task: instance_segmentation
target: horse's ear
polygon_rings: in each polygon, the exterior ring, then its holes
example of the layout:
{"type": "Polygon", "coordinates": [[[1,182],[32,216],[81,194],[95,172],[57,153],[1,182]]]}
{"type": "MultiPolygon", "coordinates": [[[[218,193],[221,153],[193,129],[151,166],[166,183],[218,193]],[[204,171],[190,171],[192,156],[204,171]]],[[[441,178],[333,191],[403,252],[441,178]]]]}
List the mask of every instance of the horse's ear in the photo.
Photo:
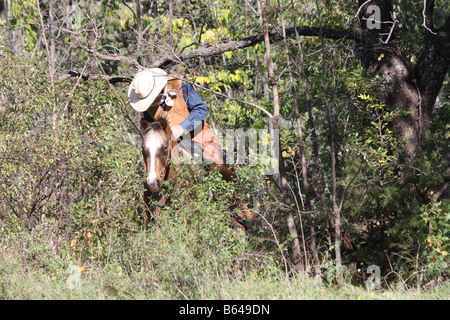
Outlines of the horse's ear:
{"type": "Polygon", "coordinates": [[[141,126],[141,127],[144,131],[150,126],[150,122],[148,122],[145,118],[141,118],[140,122],[141,126]]]}
{"type": "Polygon", "coordinates": [[[168,123],[166,119],[167,118],[162,117],[159,119],[159,123],[161,127],[165,132],[167,128],[168,127],[168,123]]]}

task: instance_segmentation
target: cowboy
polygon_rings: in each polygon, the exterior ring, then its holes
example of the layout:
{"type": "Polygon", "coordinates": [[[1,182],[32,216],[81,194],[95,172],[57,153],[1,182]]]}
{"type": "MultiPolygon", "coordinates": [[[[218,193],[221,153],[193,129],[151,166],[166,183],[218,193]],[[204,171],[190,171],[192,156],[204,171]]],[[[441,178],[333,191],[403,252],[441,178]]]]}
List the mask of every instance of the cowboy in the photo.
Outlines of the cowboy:
{"type": "MultiPolygon", "coordinates": [[[[172,131],[172,139],[178,142],[178,146],[191,154],[198,159],[199,154],[218,171],[227,182],[234,179],[234,169],[225,163],[225,154],[217,138],[212,132],[205,120],[208,112],[207,107],[195,89],[193,85],[188,82],[185,76],[174,74],[168,75],[165,71],[159,68],[151,68],[142,70],[136,74],[128,90],[128,96],[132,107],[137,111],[143,113],[143,117],[148,121],[153,122],[165,117],[172,131]]],[[[248,211],[247,207],[243,204],[243,210],[248,211]]]]}

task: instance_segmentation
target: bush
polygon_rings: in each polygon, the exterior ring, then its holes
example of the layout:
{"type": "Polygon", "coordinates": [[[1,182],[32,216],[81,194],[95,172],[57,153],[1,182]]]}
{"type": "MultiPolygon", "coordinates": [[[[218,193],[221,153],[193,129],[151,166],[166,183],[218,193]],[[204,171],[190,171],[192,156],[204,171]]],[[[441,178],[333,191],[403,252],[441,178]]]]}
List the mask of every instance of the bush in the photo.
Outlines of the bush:
{"type": "MultiPolygon", "coordinates": [[[[2,153],[0,195],[1,228],[0,245],[6,265],[19,265],[17,272],[33,277],[48,277],[52,283],[60,282],[64,286],[68,276],[68,268],[73,265],[84,268],[83,275],[102,274],[111,279],[102,284],[108,297],[124,298],[128,294],[119,286],[141,283],[137,295],[152,291],[169,298],[201,298],[222,293],[215,284],[225,279],[231,280],[243,278],[248,271],[256,267],[255,262],[248,257],[252,244],[230,228],[232,211],[230,207],[237,189],[249,188],[249,178],[242,174],[240,186],[223,181],[218,173],[202,168],[182,167],[179,171],[177,180],[166,183],[165,189],[172,194],[171,202],[148,232],[142,230],[142,160],[136,131],[121,107],[125,105],[123,93],[106,83],[71,80],[63,83],[53,83],[44,70],[48,69],[40,63],[23,58],[7,57],[0,67],[0,96],[1,100],[0,147],[2,153]],[[9,260],[17,254],[21,258],[9,260]],[[130,277],[124,283],[123,276],[130,277]]],[[[273,260],[259,259],[257,268],[271,264],[273,260]]],[[[10,278],[3,285],[9,287],[14,281],[10,278]]],[[[11,297],[6,290],[3,296],[11,297]]]]}
{"type": "MultiPolygon", "coordinates": [[[[287,236],[286,225],[280,211],[279,192],[275,183],[262,177],[256,166],[238,167],[236,183],[224,182],[218,174],[206,167],[178,167],[178,179],[165,183],[164,187],[171,200],[148,231],[143,230],[142,216],[143,210],[142,159],[139,136],[123,90],[105,82],[74,79],[57,84],[46,74],[47,67],[38,61],[5,55],[0,66],[0,156],[0,299],[69,299],[73,298],[102,299],[191,299],[320,297],[323,292],[320,282],[313,284],[297,277],[290,267],[289,254],[291,239],[287,236]],[[247,235],[239,235],[230,226],[235,208],[241,201],[253,206],[256,217],[247,235]],[[80,276],[81,288],[70,289],[67,280],[80,276]],[[295,294],[298,287],[306,290],[295,294]]],[[[383,260],[387,235],[396,252],[416,253],[416,243],[428,243],[417,258],[397,263],[396,270],[404,266],[407,274],[415,272],[420,261],[420,273],[430,278],[445,279],[448,260],[448,202],[425,204],[411,197],[410,189],[391,184],[386,188],[372,188],[343,207],[354,215],[361,214],[357,209],[366,203],[365,220],[374,222],[366,231],[348,231],[357,250],[349,258],[371,264],[383,260]],[[398,197],[411,200],[414,215],[409,214],[398,197]],[[385,225],[377,223],[385,218],[385,225]],[[428,233],[427,225],[433,226],[428,233]]],[[[321,236],[321,247],[323,275],[331,275],[334,269],[326,264],[331,249],[323,244],[326,238],[321,236]]],[[[324,237],[330,231],[322,229],[324,222],[317,216],[313,223],[324,237]]],[[[416,184],[426,189],[442,182],[425,179],[416,184]]],[[[434,160],[421,169],[433,175],[434,160]]],[[[349,190],[355,196],[357,191],[349,190]]]]}

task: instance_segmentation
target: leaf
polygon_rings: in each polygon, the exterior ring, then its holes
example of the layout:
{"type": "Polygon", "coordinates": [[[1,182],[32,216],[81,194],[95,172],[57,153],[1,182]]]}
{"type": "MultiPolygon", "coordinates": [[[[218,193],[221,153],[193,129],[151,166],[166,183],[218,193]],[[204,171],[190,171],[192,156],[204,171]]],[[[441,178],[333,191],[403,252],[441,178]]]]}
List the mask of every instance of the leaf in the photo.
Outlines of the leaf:
{"type": "Polygon", "coordinates": [[[371,100],[371,99],[370,95],[362,94],[362,93],[358,95],[358,99],[359,98],[363,100],[371,100]]]}

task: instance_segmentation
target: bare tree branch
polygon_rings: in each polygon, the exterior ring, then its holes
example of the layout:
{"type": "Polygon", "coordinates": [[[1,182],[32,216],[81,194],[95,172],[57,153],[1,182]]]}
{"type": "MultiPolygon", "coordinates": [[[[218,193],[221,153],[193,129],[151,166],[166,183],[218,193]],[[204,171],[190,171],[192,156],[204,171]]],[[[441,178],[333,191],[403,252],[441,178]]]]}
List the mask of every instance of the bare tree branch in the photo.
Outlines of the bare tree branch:
{"type": "Polygon", "coordinates": [[[212,90],[205,87],[196,83],[193,82],[191,83],[195,85],[195,87],[199,87],[204,90],[206,91],[225,98],[236,101],[240,103],[246,104],[256,108],[260,110],[266,114],[269,118],[272,118],[273,116],[269,111],[262,107],[256,104],[239,99],[231,97],[231,96],[212,90]]]}
{"type": "Polygon", "coordinates": [[[115,61],[128,63],[142,68],[143,66],[140,65],[137,61],[133,59],[128,57],[115,54],[109,55],[100,53],[94,49],[88,47],[78,42],[76,45],[96,58],[100,60],[109,61],[115,61]]]}
{"type": "Polygon", "coordinates": [[[432,30],[434,29],[433,22],[434,2],[434,0],[424,0],[422,15],[422,23],[421,27],[422,27],[426,30],[432,34],[436,35],[436,33],[432,30]]]}
{"type": "MultiPolygon", "coordinates": [[[[185,49],[191,45],[184,47],[179,53],[170,53],[153,63],[150,67],[166,67],[177,64],[190,59],[211,56],[252,46],[264,41],[264,34],[257,34],[240,40],[236,40],[212,46],[205,46],[193,50],[185,51],[185,49]]],[[[91,48],[86,47],[80,43],[76,43],[78,47],[93,55],[98,59],[106,61],[118,61],[128,63],[139,68],[143,67],[134,59],[116,54],[112,55],[103,54],[91,48]]],[[[359,30],[349,30],[322,28],[322,34],[324,38],[333,39],[350,39],[360,41],[361,37],[359,30]]],[[[286,37],[295,36],[296,31],[300,36],[319,36],[320,32],[320,27],[299,26],[295,28],[293,27],[286,29],[286,37]]],[[[282,32],[281,27],[273,29],[270,33],[270,37],[271,41],[278,41],[282,40],[282,32]]]]}
{"type": "Polygon", "coordinates": [[[75,70],[71,70],[66,73],[60,76],[57,80],[57,82],[62,82],[67,80],[70,78],[75,77],[79,77],[84,78],[82,79],[86,81],[89,80],[105,80],[109,82],[109,83],[130,82],[132,81],[132,78],[127,76],[110,76],[104,75],[92,74],[81,72],[75,70]]]}
{"type": "MultiPolygon", "coordinates": [[[[236,40],[212,46],[202,47],[194,50],[186,51],[182,51],[177,54],[173,54],[163,57],[152,64],[152,67],[166,67],[173,64],[178,64],[186,60],[194,58],[211,56],[230,51],[234,51],[240,49],[252,46],[264,41],[264,34],[257,34],[240,40],[236,40]]],[[[352,30],[330,29],[326,28],[322,30],[324,38],[335,39],[343,39],[352,37],[355,40],[359,39],[358,32],[352,30]]],[[[297,29],[298,34],[304,36],[319,36],[320,28],[318,27],[301,26],[296,28],[292,27],[286,29],[286,36],[294,36],[297,29]]],[[[271,41],[278,41],[282,40],[282,32],[281,28],[276,28],[270,32],[270,37],[271,41]]]]}

